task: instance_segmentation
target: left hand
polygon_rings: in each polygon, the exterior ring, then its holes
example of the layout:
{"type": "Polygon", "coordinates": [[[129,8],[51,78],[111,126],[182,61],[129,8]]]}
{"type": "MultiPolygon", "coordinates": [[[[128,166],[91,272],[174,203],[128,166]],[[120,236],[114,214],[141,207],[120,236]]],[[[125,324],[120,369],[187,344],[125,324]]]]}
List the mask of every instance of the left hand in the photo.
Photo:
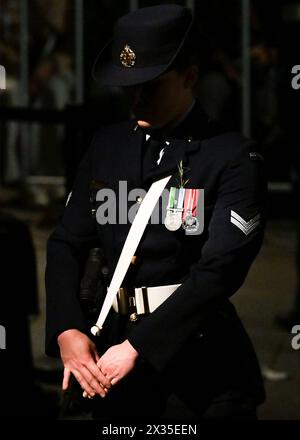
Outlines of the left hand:
{"type": "Polygon", "coordinates": [[[103,355],[98,361],[97,364],[101,371],[111,383],[113,386],[117,383],[123,378],[134,368],[136,361],[138,357],[138,353],[129,342],[127,339],[123,343],[110,347],[103,355]]]}

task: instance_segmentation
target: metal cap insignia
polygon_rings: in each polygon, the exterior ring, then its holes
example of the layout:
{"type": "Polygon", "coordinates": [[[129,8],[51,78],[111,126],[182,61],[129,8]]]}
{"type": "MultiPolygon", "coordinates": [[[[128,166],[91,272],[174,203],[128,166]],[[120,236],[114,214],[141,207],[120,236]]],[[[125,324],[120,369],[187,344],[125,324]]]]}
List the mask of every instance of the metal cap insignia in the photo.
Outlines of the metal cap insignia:
{"type": "Polygon", "coordinates": [[[130,46],[126,44],[120,54],[120,60],[123,66],[128,67],[133,67],[135,63],[136,59],[136,56],[132,49],[131,50],[130,46]]]}

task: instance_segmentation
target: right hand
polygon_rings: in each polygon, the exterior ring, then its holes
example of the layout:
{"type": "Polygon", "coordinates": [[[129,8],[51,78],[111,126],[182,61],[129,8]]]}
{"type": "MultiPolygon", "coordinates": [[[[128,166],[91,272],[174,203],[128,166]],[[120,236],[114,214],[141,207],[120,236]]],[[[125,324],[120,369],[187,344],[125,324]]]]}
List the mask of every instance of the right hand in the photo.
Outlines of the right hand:
{"type": "Polygon", "coordinates": [[[101,371],[97,365],[97,362],[100,358],[97,352],[95,344],[84,334],[78,330],[74,329],[70,329],[60,334],[57,340],[60,348],[61,358],[64,365],[64,375],[62,389],[65,390],[68,388],[70,376],[73,374],[77,381],[88,396],[93,397],[97,394],[104,398],[111,387],[111,383],[101,371]]]}

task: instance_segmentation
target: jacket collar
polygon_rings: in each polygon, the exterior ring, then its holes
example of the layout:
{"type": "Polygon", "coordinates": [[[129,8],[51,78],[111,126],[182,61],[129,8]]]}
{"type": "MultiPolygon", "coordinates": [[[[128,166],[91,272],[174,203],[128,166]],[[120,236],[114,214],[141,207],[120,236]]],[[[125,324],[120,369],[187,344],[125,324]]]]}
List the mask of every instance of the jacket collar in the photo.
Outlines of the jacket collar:
{"type": "MultiPolygon", "coordinates": [[[[162,141],[162,148],[165,147],[164,153],[160,162],[159,165],[154,164],[152,169],[143,177],[143,181],[145,182],[157,180],[175,172],[181,160],[185,164],[187,163],[189,154],[200,149],[201,139],[206,137],[208,130],[208,116],[206,115],[198,101],[197,100],[193,108],[184,120],[177,126],[175,128],[169,137],[162,141]],[[168,145],[165,144],[167,140],[168,145]]],[[[135,148],[139,143],[139,147],[134,149],[138,152],[137,157],[140,173],[140,178],[142,178],[141,173],[141,146],[145,135],[145,131],[137,127],[136,130],[134,143],[136,143],[135,148]]]]}
{"type": "Polygon", "coordinates": [[[168,140],[169,144],[167,145],[162,144],[162,148],[165,147],[165,151],[159,164],[159,165],[154,164],[154,165],[143,178],[144,181],[157,180],[175,172],[180,162],[187,163],[187,158],[188,152],[198,149],[200,142],[184,139],[169,138],[168,140]]]}

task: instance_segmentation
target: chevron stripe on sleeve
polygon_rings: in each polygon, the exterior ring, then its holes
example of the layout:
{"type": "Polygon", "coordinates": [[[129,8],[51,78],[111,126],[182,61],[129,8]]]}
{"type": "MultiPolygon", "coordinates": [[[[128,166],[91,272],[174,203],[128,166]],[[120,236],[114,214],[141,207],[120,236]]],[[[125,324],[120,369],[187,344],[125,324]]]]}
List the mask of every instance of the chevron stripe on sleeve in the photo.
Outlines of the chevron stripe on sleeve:
{"type": "Polygon", "coordinates": [[[260,214],[258,214],[254,217],[248,221],[247,221],[240,216],[235,211],[231,210],[231,217],[230,219],[231,223],[238,227],[245,235],[248,235],[259,225],[260,221],[260,214]]]}

